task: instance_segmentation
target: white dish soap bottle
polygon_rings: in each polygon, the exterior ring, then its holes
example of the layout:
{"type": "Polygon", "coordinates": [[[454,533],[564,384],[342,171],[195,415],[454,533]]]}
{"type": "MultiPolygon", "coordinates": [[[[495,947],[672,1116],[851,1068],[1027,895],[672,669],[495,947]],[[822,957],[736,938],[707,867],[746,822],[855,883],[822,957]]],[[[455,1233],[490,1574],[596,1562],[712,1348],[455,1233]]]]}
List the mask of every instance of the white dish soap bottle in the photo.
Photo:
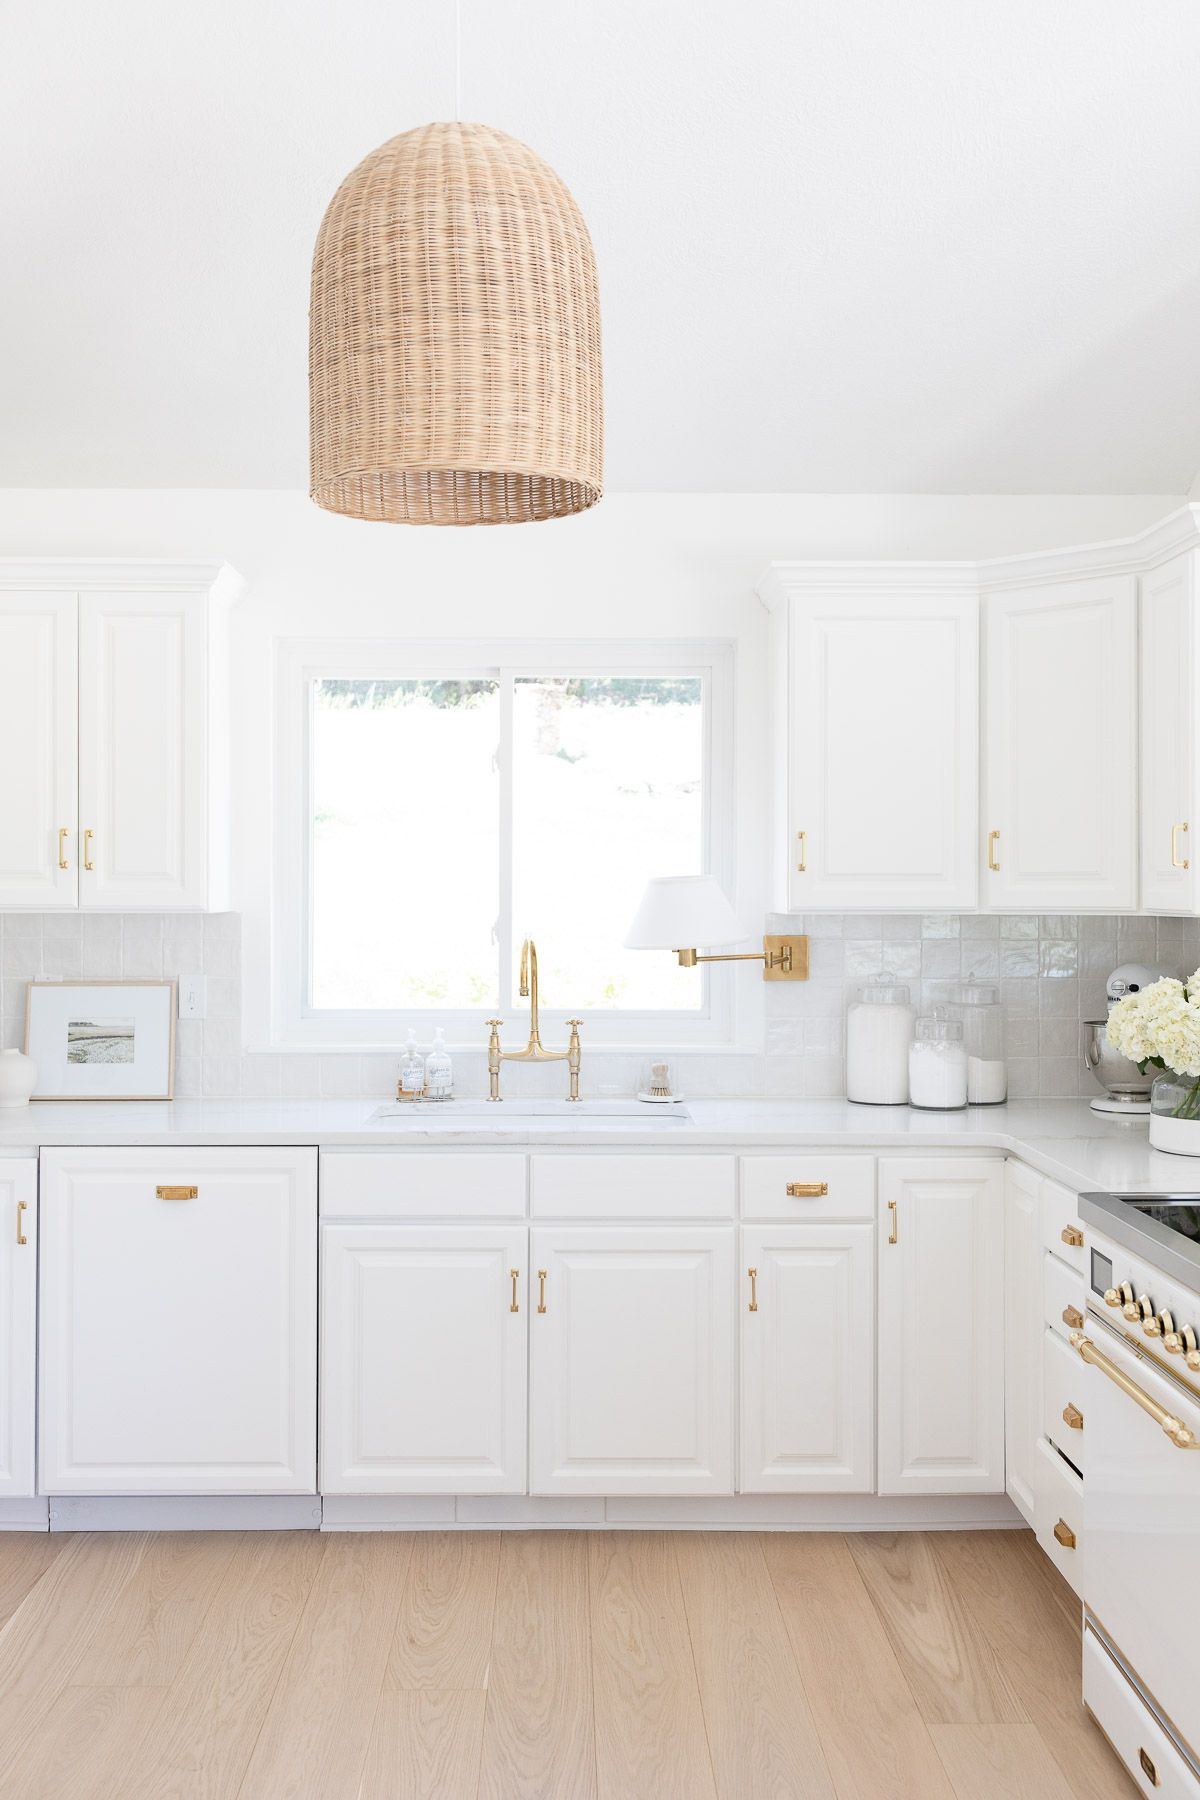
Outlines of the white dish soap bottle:
{"type": "Polygon", "coordinates": [[[400,1084],[400,1094],[415,1097],[423,1094],[425,1087],[425,1064],[418,1047],[414,1031],[410,1029],[406,1042],[401,1063],[400,1084]]]}
{"type": "Polygon", "coordinates": [[[446,1048],[444,1028],[436,1028],[434,1044],[425,1061],[425,1085],[426,1097],[432,1100],[448,1100],[451,1096],[453,1087],[451,1058],[446,1048]]]}

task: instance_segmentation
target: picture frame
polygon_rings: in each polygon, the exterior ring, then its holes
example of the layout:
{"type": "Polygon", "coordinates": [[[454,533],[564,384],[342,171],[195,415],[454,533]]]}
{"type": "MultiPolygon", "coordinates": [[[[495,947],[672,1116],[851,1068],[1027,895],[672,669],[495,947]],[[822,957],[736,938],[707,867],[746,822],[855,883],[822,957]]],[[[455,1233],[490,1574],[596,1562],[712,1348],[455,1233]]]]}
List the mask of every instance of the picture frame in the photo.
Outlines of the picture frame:
{"type": "Polygon", "coordinates": [[[37,1066],[33,1101],[169,1100],[173,1099],[178,984],[171,980],[66,980],[29,982],[27,989],[25,1049],[37,1066]]]}

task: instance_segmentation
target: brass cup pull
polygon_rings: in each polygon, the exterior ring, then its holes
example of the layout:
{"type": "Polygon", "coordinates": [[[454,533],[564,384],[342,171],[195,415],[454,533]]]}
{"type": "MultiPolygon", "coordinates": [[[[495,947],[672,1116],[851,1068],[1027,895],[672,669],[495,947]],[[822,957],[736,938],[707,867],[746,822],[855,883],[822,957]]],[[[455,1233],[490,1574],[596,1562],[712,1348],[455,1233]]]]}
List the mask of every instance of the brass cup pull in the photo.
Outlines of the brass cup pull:
{"type": "Polygon", "coordinates": [[[1063,1244],[1072,1247],[1083,1247],[1085,1241],[1083,1231],[1076,1226],[1068,1225],[1061,1230],[1060,1237],[1063,1244]]]}
{"type": "Polygon", "coordinates": [[[66,856],[65,847],[69,832],[69,828],[58,828],[58,869],[66,871],[69,867],[69,862],[66,856]]]}
{"type": "Polygon", "coordinates": [[[1140,1767],[1151,1784],[1156,1787],[1161,1786],[1161,1780],[1157,1773],[1156,1765],[1151,1757],[1144,1747],[1139,1746],[1138,1754],[1140,1767]]]}
{"type": "Polygon", "coordinates": [[[887,1206],[891,1216],[891,1227],[887,1242],[890,1246],[898,1243],[898,1203],[894,1200],[888,1200],[887,1206]]]}
{"type": "Polygon", "coordinates": [[[28,1241],[23,1229],[23,1216],[28,1207],[28,1202],[18,1200],[16,1212],[16,1242],[18,1246],[26,1246],[28,1241]]]}
{"type": "Polygon", "coordinates": [[[518,1286],[519,1270],[513,1267],[509,1272],[511,1283],[510,1313],[515,1314],[519,1312],[518,1293],[518,1286]]]}
{"type": "Polygon", "coordinates": [[[1076,1548],[1077,1541],[1075,1532],[1060,1517],[1053,1529],[1053,1536],[1062,1547],[1072,1550],[1076,1548]]]}
{"type": "Polygon", "coordinates": [[[757,1268],[751,1266],[748,1270],[751,1292],[748,1310],[753,1313],[758,1312],[757,1287],[757,1268]]]}
{"type": "Polygon", "coordinates": [[[1000,872],[1000,864],[995,858],[994,850],[1001,834],[999,830],[993,830],[988,833],[987,844],[987,865],[990,872],[1000,872]]]}
{"type": "Polygon", "coordinates": [[[1062,1322],[1072,1329],[1080,1329],[1084,1323],[1084,1316],[1078,1309],[1069,1305],[1062,1310],[1062,1322]]]}
{"type": "Polygon", "coordinates": [[[93,871],[95,866],[91,856],[91,844],[95,834],[92,829],[85,829],[84,834],[84,857],[83,866],[86,871],[93,871]]]}
{"type": "Polygon", "coordinates": [[[544,1269],[537,1270],[539,1286],[539,1297],[537,1311],[540,1315],[546,1313],[547,1309],[545,1302],[545,1286],[548,1272],[544,1269]]]}
{"type": "Polygon", "coordinates": [[[1179,839],[1181,835],[1187,833],[1189,829],[1187,821],[1171,825],[1171,864],[1173,868],[1186,871],[1190,867],[1189,859],[1179,854],[1179,839]]]}
{"type": "Polygon", "coordinates": [[[786,1193],[788,1197],[797,1198],[815,1198],[827,1196],[829,1190],[827,1182],[793,1182],[786,1185],[786,1193]]]}
{"type": "Polygon", "coordinates": [[[796,865],[796,871],[802,873],[807,871],[807,834],[805,830],[797,831],[797,839],[799,846],[798,859],[796,865]]]}
{"type": "Polygon", "coordinates": [[[1063,1409],[1062,1416],[1064,1423],[1072,1430],[1082,1430],[1084,1426],[1084,1417],[1081,1411],[1070,1402],[1063,1409]]]}
{"type": "Polygon", "coordinates": [[[193,1185],[160,1185],[156,1187],[156,1198],[167,1201],[186,1201],[198,1198],[198,1187],[193,1185]]]}

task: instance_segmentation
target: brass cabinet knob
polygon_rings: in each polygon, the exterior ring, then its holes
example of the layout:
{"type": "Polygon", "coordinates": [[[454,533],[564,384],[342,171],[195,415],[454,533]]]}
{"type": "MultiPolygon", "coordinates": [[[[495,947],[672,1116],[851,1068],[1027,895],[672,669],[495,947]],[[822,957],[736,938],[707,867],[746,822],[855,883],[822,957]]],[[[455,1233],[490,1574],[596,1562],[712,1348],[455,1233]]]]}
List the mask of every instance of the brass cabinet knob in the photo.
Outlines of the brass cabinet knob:
{"type": "Polygon", "coordinates": [[[1064,1548],[1074,1550],[1077,1543],[1076,1534],[1061,1517],[1053,1527],[1053,1535],[1057,1542],[1064,1548]]]}

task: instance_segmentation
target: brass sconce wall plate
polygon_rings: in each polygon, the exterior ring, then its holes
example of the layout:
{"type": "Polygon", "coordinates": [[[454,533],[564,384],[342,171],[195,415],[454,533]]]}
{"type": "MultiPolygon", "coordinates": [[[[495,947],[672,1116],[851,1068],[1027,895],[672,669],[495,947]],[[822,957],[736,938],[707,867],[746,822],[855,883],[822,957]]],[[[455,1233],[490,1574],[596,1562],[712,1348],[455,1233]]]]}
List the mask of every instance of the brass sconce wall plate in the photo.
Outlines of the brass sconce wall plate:
{"type": "Polygon", "coordinates": [[[786,936],[766,935],[763,940],[765,957],[763,978],[768,981],[802,981],[809,979],[809,941],[807,935],[786,936]]]}

